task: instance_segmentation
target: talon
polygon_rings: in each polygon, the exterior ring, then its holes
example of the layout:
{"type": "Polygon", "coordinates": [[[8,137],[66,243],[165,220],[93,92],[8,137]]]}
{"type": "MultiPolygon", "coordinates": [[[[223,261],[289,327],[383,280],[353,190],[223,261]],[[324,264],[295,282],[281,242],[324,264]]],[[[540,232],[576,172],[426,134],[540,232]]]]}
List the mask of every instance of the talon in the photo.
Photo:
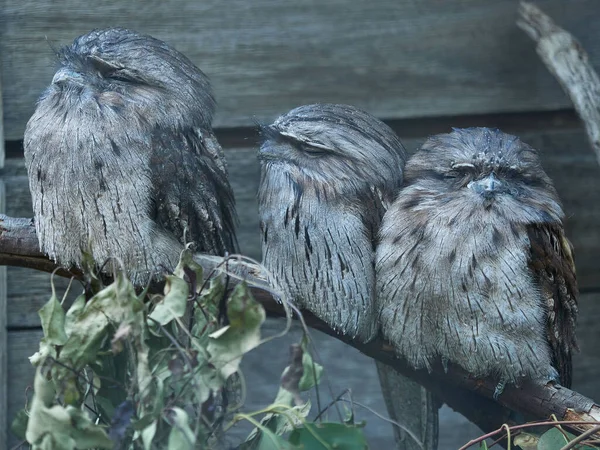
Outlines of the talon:
{"type": "Polygon", "coordinates": [[[446,357],[442,357],[442,360],[441,360],[444,371],[447,375],[448,371],[448,358],[446,357]]]}
{"type": "Polygon", "coordinates": [[[493,396],[494,400],[496,400],[497,401],[499,396],[501,395],[504,390],[506,383],[502,381],[498,383],[495,389],[493,396]]]}

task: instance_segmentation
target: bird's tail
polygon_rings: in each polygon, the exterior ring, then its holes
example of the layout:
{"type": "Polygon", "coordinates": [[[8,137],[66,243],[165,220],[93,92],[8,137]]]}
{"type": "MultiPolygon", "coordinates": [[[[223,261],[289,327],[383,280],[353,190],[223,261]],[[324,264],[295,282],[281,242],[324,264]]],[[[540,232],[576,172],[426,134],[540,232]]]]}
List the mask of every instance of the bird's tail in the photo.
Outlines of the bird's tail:
{"type": "Polygon", "coordinates": [[[410,433],[393,425],[397,450],[436,450],[438,443],[438,405],[432,394],[419,384],[405,377],[389,366],[376,361],[382,391],[390,419],[404,426],[410,433]],[[422,448],[410,434],[414,435],[423,445],[422,448]]]}

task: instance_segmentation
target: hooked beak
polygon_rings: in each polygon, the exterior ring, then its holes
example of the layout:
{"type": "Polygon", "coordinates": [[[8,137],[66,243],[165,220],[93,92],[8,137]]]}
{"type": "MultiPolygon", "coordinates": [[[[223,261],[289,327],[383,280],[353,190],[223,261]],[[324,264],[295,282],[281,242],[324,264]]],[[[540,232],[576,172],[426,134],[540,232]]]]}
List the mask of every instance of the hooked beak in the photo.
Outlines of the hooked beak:
{"type": "Polygon", "coordinates": [[[486,198],[490,198],[496,195],[496,194],[504,192],[505,188],[504,183],[497,178],[493,172],[486,177],[478,180],[472,181],[467,185],[468,188],[481,195],[486,198]]]}
{"type": "Polygon", "coordinates": [[[81,74],[73,70],[66,67],[61,67],[55,74],[52,80],[52,84],[60,84],[71,81],[78,82],[82,82],[83,78],[81,74]]]}

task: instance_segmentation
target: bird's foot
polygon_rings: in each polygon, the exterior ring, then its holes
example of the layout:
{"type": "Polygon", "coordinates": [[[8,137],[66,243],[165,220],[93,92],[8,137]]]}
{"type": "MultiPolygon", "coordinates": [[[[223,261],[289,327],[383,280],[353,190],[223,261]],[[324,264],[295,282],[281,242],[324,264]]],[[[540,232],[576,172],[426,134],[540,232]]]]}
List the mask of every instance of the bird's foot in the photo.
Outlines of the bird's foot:
{"type": "Polygon", "coordinates": [[[495,390],[493,396],[494,400],[496,400],[497,401],[499,397],[502,393],[503,392],[507,382],[501,381],[496,385],[495,390]]]}

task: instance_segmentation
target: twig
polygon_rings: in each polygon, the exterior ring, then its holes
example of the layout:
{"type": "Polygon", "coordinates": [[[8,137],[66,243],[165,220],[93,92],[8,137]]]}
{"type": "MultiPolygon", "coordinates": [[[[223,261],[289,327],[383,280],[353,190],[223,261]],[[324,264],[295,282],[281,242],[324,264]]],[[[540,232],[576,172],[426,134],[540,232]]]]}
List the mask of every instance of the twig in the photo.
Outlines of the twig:
{"type": "Polygon", "coordinates": [[[552,19],[536,6],[528,2],[521,2],[519,8],[519,17],[516,23],[525,33],[537,43],[536,51],[548,69],[556,78],[573,103],[584,124],[588,138],[600,164],[600,79],[590,63],[588,55],[577,40],[569,33],[555,24],[552,19]]]}

